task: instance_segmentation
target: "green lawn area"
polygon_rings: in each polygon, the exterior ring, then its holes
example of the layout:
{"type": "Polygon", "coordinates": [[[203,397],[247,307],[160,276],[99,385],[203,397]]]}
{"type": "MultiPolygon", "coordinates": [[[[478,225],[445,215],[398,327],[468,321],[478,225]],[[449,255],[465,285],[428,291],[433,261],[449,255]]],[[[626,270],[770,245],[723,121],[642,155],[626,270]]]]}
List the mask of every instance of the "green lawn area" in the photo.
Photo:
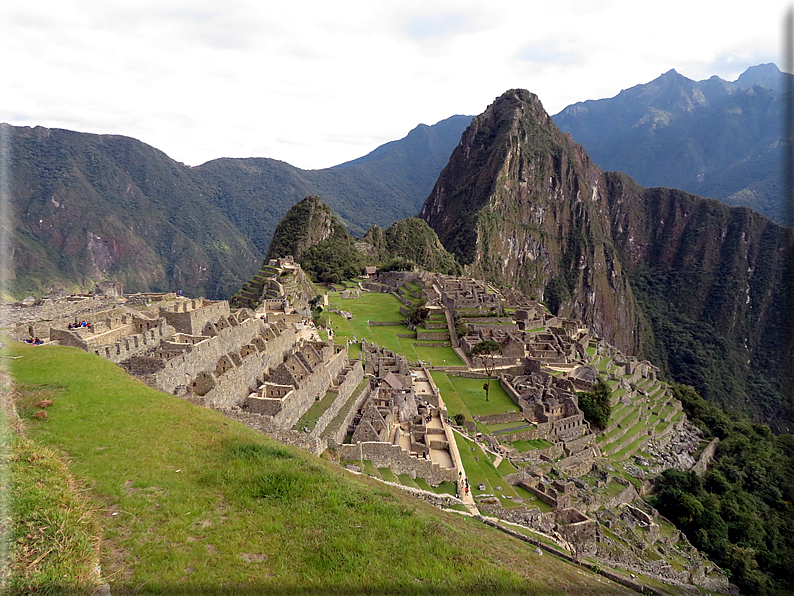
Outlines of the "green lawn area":
{"type": "Polygon", "coordinates": [[[409,486],[415,488],[419,488],[416,482],[407,474],[399,474],[398,477],[400,483],[406,486],[409,486]]]}
{"type": "Polygon", "coordinates": [[[519,470],[507,459],[503,459],[497,468],[500,474],[504,475],[507,474],[511,474],[516,472],[519,470]]]}
{"type": "Polygon", "coordinates": [[[488,457],[482,451],[479,446],[455,432],[455,438],[470,485],[471,490],[473,495],[484,494],[492,494],[499,498],[504,507],[509,508],[518,506],[510,499],[502,499],[501,495],[517,496],[512,486],[504,480],[499,472],[493,465],[488,457]],[[480,482],[486,485],[485,491],[481,491],[476,487],[480,482]],[[502,489],[496,489],[499,485],[502,489]]]}
{"type": "MultiPolygon", "coordinates": [[[[367,321],[382,322],[402,321],[404,318],[399,312],[400,303],[392,294],[374,293],[362,293],[359,299],[342,300],[336,295],[329,296],[329,303],[353,314],[353,318],[349,321],[334,313],[329,313],[329,321],[334,330],[336,343],[342,343],[348,338],[364,339],[398,353],[405,355],[409,362],[425,361],[438,366],[448,365],[453,366],[462,366],[463,362],[451,347],[432,347],[425,345],[416,345],[415,333],[403,324],[384,326],[369,326],[367,321]],[[398,334],[412,334],[412,337],[404,338],[397,337],[398,334]]],[[[351,357],[356,358],[360,352],[360,346],[351,349],[351,357]]]]}
{"type": "Polygon", "coordinates": [[[371,461],[365,459],[364,464],[363,472],[376,478],[380,478],[380,474],[379,474],[378,470],[371,461]]]}
{"type": "Polygon", "coordinates": [[[458,394],[446,373],[439,371],[431,371],[431,375],[441,394],[443,402],[446,406],[450,416],[453,417],[459,413],[463,413],[467,421],[474,421],[465,404],[458,394]]]}
{"type": "Polygon", "coordinates": [[[488,425],[488,429],[492,432],[497,432],[509,429],[516,429],[514,428],[524,429],[529,428],[531,425],[527,422],[523,420],[519,420],[521,421],[490,424],[488,425]]]}
{"type": "Polygon", "coordinates": [[[328,391],[322,399],[315,401],[312,405],[304,414],[293,427],[293,430],[301,431],[304,427],[308,427],[310,431],[313,430],[318,420],[338,396],[338,391],[328,391]]]}
{"type": "Polygon", "coordinates": [[[421,478],[416,478],[415,481],[416,485],[421,489],[431,492],[434,492],[433,488],[431,487],[425,479],[421,478]]]}
{"type": "Polygon", "coordinates": [[[530,508],[535,507],[546,513],[553,511],[553,507],[543,501],[527,490],[517,486],[513,488],[517,495],[525,501],[523,505],[530,508]]]}
{"type": "Polygon", "coordinates": [[[615,497],[626,488],[626,486],[617,482],[613,481],[609,483],[606,492],[608,497],[615,497]]]}
{"type": "Polygon", "coordinates": [[[448,494],[454,496],[457,494],[456,484],[448,481],[442,481],[437,487],[433,487],[433,490],[438,494],[448,494]]]}
{"type": "Polygon", "coordinates": [[[552,443],[544,439],[534,439],[532,440],[523,440],[513,441],[511,444],[517,449],[521,452],[526,452],[535,449],[544,449],[549,447],[553,445],[552,443]]]}
{"type": "Polygon", "coordinates": [[[380,474],[382,479],[386,481],[392,482],[398,484],[401,482],[394,473],[388,468],[378,468],[380,474]]]}
{"type": "Polygon", "coordinates": [[[623,459],[633,452],[636,448],[644,442],[648,440],[647,435],[643,434],[631,443],[626,446],[619,451],[609,456],[610,458],[619,459],[623,459]]]}
{"type": "Polygon", "coordinates": [[[450,382],[472,415],[486,415],[504,413],[510,410],[517,410],[518,408],[501,386],[497,379],[491,379],[489,395],[489,401],[485,401],[485,393],[483,386],[486,381],[485,379],[472,379],[454,376],[449,376],[450,382]]]}

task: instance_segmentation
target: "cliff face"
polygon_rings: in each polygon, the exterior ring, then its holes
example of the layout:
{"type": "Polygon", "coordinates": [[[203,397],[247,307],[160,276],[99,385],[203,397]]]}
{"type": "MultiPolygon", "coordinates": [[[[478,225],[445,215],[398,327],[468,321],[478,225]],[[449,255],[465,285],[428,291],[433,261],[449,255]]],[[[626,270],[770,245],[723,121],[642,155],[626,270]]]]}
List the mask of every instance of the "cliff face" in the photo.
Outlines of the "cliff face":
{"type": "Polygon", "coordinates": [[[697,387],[706,397],[745,411],[779,430],[791,430],[794,414],[792,365],[794,350],[794,318],[790,307],[794,257],[794,230],[777,225],[748,208],[732,208],[714,200],[701,198],[682,191],[662,188],[644,189],[623,174],[609,172],[606,176],[614,242],[654,334],[645,351],[678,380],[697,387]]]}
{"type": "Polygon", "coordinates": [[[276,258],[292,255],[299,262],[310,248],[334,237],[349,237],[348,232],[332,213],[330,208],[317,196],[307,196],[288,211],[276,227],[265,261],[276,258]]]}
{"type": "Polygon", "coordinates": [[[422,209],[421,216],[435,230],[445,247],[467,266],[467,273],[504,285],[514,286],[546,302],[556,314],[581,318],[597,332],[625,351],[637,352],[641,345],[640,322],[631,289],[612,242],[608,200],[604,192],[604,179],[601,170],[593,164],[582,148],[557,129],[535,95],[523,90],[511,90],[496,100],[466,131],[422,209]]]}
{"type": "Polygon", "coordinates": [[[693,385],[710,399],[741,409],[783,431],[794,423],[792,355],[794,351],[794,324],[786,294],[786,283],[793,287],[794,233],[747,209],[730,207],[677,190],[643,188],[621,173],[603,173],[577,144],[556,128],[534,94],[514,89],[504,94],[471,123],[420,213],[472,275],[506,286],[514,286],[546,302],[555,313],[580,317],[598,333],[625,351],[648,357],[677,380],[693,385]]]}

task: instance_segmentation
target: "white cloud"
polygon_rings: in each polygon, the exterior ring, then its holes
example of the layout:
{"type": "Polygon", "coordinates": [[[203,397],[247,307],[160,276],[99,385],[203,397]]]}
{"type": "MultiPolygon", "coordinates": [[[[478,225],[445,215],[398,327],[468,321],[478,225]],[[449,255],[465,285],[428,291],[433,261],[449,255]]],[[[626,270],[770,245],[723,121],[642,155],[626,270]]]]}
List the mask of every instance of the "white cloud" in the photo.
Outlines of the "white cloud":
{"type": "Polygon", "coordinates": [[[678,0],[659,5],[623,0],[541,2],[438,0],[265,3],[250,0],[228,0],[223,5],[205,0],[152,0],[122,1],[44,0],[24,3],[4,3],[0,11],[0,55],[6,57],[0,93],[0,120],[22,125],[59,126],[76,130],[131,135],[159,148],[176,159],[193,165],[220,156],[267,156],[301,167],[327,167],[362,155],[384,142],[401,137],[420,122],[432,124],[453,114],[477,114],[507,88],[524,87],[537,94],[549,112],[555,113],[574,101],[616,95],[621,89],[650,80],[672,68],[694,79],[716,74],[732,79],[753,63],[776,61],[784,5],[766,0],[755,3],[738,18],[734,12],[678,0]]]}

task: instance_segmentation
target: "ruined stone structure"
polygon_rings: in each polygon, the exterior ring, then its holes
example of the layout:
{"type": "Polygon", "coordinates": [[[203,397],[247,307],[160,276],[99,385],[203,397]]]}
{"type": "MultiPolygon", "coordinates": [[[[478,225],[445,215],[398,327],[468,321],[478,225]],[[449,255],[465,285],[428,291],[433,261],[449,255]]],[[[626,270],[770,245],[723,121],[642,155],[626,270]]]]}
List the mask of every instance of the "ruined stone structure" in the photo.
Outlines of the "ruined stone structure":
{"type": "Polygon", "coordinates": [[[364,369],[365,373],[380,378],[385,378],[387,373],[391,372],[401,384],[403,388],[410,388],[412,384],[412,379],[407,359],[401,355],[366,341],[366,339],[362,339],[362,353],[364,369]]]}

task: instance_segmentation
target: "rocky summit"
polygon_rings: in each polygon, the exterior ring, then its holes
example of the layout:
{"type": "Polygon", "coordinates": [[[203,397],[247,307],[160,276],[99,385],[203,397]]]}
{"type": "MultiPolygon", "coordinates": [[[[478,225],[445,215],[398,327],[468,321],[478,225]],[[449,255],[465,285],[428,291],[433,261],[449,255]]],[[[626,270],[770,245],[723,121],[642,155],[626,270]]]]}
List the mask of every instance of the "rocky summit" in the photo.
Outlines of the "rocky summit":
{"type": "Polygon", "coordinates": [[[794,385],[789,354],[794,350],[794,327],[783,314],[794,249],[794,233],[745,208],[734,208],[681,191],[644,188],[622,174],[603,172],[574,140],[556,127],[536,96],[524,90],[509,90],[472,121],[420,213],[472,276],[520,289],[546,303],[555,314],[579,318],[600,335],[627,352],[647,356],[679,380],[693,385],[713,400],[745,410],[784,429],[794,420],[791,389],[794,385]]]}

